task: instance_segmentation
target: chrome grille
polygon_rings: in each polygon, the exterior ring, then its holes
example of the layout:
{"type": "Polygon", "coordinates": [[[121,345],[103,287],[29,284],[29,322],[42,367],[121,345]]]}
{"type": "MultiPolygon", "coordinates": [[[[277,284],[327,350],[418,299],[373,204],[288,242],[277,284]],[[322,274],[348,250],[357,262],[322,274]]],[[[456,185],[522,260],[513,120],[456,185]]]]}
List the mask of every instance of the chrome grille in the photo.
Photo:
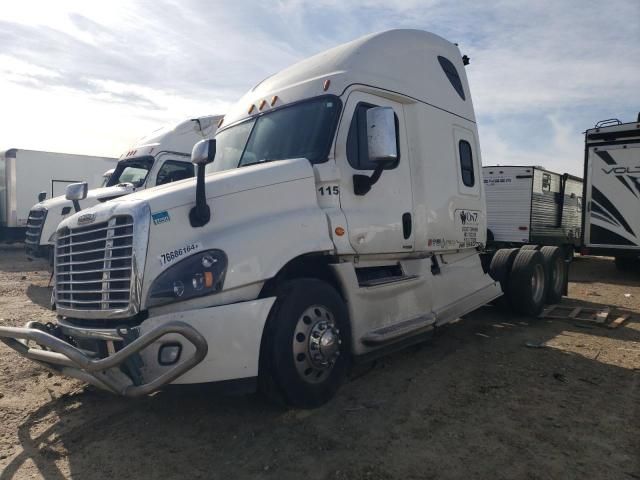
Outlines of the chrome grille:
{"type": "Polygon", "coordinates": [[[27,221],[25,243],[25,248],[27,256],[36,257],[38,256],[41,235],[47,214],[47,211],[44,207],[39,209],[34,209],[30,211],[27,221]]]}
{"type": "Polygon", "coordinates": [[[55,264],[56,304],[61,309],[92,311],[120,311],[130,307],[131,300],[133,261],[133,218],[127,214],[113,217],[106,222],[72,228],[65,227],[57,231],[55,264]]]}

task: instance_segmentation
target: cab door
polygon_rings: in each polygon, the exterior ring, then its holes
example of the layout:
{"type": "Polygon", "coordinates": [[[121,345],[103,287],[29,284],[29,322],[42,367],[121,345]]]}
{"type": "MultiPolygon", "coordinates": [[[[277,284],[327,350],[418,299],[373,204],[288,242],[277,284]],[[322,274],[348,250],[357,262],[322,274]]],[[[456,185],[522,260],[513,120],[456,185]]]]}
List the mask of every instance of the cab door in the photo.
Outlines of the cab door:
{"type": "Polygon", "coordinates": [[[340,205],[346,219],[349,239],[352,248],[359,254],[399,253],[413,251],[413,210],[409,155],[402,104],[364,92],[354,92],[348,95],[337,137],[336,152],[336,162],[340,171],[340,205]],[[392,165],[385,167],[379,179],[366,194],[358,195],[354,189],[354,175],[372,175],[376,165],[368,159],[366,120],[366,111],[373,107],[392,107],[395,113],[398,160],[392,165]]]}

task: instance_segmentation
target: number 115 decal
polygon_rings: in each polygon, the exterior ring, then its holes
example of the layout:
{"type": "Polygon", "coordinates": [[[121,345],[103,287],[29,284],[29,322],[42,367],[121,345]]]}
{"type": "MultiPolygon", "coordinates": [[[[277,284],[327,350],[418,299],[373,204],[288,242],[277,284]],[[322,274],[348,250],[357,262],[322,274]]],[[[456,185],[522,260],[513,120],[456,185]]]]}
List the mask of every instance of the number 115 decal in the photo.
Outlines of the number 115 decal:
{"type": "Polygon", "coordinates": [[[333,186],[325,186],[319,187],[319,189],[318,190],[321,196],[330,195],[339,195],[339,188],[338,184],[333,186]]]}

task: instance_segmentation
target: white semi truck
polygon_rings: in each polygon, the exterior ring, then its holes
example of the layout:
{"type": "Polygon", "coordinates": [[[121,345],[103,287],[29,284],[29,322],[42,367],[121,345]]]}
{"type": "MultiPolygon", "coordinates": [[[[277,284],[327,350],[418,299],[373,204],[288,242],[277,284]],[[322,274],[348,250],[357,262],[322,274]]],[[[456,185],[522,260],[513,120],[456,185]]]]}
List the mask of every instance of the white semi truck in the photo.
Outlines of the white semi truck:
{"type": "Polygon", "coordinates": [[[640,114],[635,122],[623,123],[616,119],[604,120],[585,132],[585,149],[584,172],[585,178],[583,224],[583,254],[589,254],[614,256],[616,265],[619,269],[640,271],[640,114]]]}
{"type": "Polygon", "coordinates": [[[144,395],[170,383],[232,382],[279,397],[292,406],[313,407],[330,400],[344,378],[351,362],[422,340],[428,332],[501,297],[505,287],[508,301],[521,314],[539,314],[550,290],[544,278],[548,265],[538,250],[500,249],[492,258],[482,253],[487,231],[478,132],[463,60],[457,46],[435,35],[418,30],[395,30],[369,35],[312,57],[264,80],[240,99],[226,116],[214,139],[199,142],[191,156],[198,168],[196,181],[175,182],[100,204],[65,219],[58,227],[55,252],[55,300],[58,317],[56,325],[27,324],[24,328],[0,327],[0,339],[20,353],[59,373],[78,378],[109,391],[128,396],[144,395]]]}
{"type": "Polygon", "coordinates": [[[133,146],[120,156],[115,169],[101,172],[106,179],[101,187],[89,190],[84,197],[74,202],[61,195],[40,202],[33,206],[29,214],[25,243],[26,254],[30,258],[42,257],[51,258],[56,228],[61,221],[80,210],[139,190],[193,177],[194,167],[190,160],[191,149],[200,140],[213,137],[222,116],[207,116],[184,121],[174,126],[159,129],[137,141],[133,146]]]}
{"type": "Polygon", "coordinates": [[[23,241],[28,223],[30,208],[34,202],[64,194],[67,185],[85,180],[93,187],[99,186],[104,172],[115,166],[116,158],[71,154],[23,149],[11,148],[0,153],[0,238],[23,241]]]}

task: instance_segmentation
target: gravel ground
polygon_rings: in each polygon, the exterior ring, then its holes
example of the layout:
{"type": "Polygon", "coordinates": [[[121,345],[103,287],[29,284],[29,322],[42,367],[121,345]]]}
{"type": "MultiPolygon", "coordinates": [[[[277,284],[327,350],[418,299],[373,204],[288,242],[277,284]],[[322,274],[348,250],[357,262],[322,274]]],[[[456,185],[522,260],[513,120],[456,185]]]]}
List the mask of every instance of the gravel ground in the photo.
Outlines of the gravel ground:
{"type": "MultiPolygon", "coordinates": [[[[640,479],[640,274],[619,274],[609,258],[579,258],[573,263],[569,296],[563,303],[591,306],[609,305],[633,311],[636,316],[616,330],[596,326],[516,317],[487,306],[439,332],[429,342],[357,368],[332,403],[314,411],[283,410],[266,403],[258,395],[222,397],[209,386],[173,389],[139,400],[124,399],[90,389],[73,380],[56,377],[0,344],[0,478],[145,478],[384,479],[514,479],[640,479]],[[526,348],[525,343],[547,345],[543,348],[526,348]]],[[[0,254],[0,325],[18,325],[30,320],[50,321],[55,317],[48,307],[50,292],[45,263],[26,261],[20,247],[2,247],[0,254]]]]}

